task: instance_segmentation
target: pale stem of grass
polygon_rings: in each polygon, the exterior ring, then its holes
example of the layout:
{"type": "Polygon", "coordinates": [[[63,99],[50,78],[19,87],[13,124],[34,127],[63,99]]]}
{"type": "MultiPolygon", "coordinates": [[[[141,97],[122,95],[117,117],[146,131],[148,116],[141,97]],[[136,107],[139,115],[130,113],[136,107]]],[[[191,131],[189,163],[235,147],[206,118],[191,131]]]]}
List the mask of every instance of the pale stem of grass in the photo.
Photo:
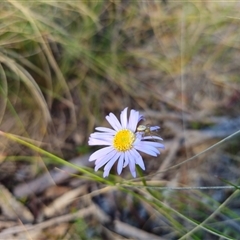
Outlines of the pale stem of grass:
{"type": "Polygon", "coordinates": [[[96,175],[97,174],[92,173],[89,171],[83,168],[77,166],[55,155],[46,151],[41,148],[34,145],[33,144],[21,139],[21,137],[8,133],[6,133],[2,131],[0,131],[0,135],[7,138],[11,140],[19,143],[33,150],[50,158],[59,164],[64,165],[66,165],[76,169],[80,172],[89,176],[93,179],[92,180],[98,181],[104,183],[108,185],[113,185],[114,183],[96,175]]]}

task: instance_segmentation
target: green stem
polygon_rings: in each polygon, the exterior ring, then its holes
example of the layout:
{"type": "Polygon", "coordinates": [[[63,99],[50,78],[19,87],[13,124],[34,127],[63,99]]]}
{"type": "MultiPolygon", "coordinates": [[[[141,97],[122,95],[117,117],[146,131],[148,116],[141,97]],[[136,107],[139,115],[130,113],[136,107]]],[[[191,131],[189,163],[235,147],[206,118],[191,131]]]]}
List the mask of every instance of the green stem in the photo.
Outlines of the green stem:
{"type": "Polygon", "coordinates": [[[38,147],[27,141],[22,139],[18,136],[0,131],[0,135],[1,135],[9,139],[27,147],[35,151],[48,157],[52,159],[59,164],[68,166],[76,169],[80,172],[87,175],[97,181],[104,183],[108,185],[112,185],[114,184],[110,181],[108,181],[105,179],[96,175],[97,174],[92,173],[89,171],[81,167],[75,165],[57,156],[46,151],[39,147],[38,147]]]}

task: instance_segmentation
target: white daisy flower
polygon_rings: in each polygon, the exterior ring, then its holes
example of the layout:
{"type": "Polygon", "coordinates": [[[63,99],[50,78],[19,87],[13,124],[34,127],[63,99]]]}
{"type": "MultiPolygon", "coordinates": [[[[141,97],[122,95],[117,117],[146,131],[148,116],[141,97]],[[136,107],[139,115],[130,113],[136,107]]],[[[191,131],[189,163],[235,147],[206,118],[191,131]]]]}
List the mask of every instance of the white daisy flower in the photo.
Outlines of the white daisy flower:
{"type": "Polygon", "coordinates": [[[106,118],[109,123],[113,129],[108,128],[104,127],[96,127],[97,132],[92,133],[89,138],[88,144],[92,146],[94,145],[107,146],[95,152],[90,156],[89,161],[95,161],[95,171],[104,166],[105,164],[103,177],[107,177],[113,165],[118,161],[117,167],[117,171],[120,176],[123,169],[128,165],[131,173],[133,177],[136,177],[136,172],[135,165],[138,164],[145,171],[145,166],[142,157],[138,151],[143,152],[152,156],[156,156],[160,153],[159,148],[164,148],[164,145],[156,141],[162,140],[162,138],[155,136],[151,136],[147,133],[158,130],[160,127],[156,126],[146,127],[146,131],[144,131],[144,125],[139,125],[138,129],[138,123],[143,120],[143,116],[137,111],[132,109],[128,120],[127,113],[127,107],[120,113],[120,122],[112,112],[106,118]]]}

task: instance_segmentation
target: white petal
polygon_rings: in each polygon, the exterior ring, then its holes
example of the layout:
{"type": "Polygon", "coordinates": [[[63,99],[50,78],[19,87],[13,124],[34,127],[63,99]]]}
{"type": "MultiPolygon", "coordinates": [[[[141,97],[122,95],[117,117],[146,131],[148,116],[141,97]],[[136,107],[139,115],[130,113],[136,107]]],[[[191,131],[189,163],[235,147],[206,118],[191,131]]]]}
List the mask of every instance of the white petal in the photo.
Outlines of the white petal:
{"type": "Polygon", "coordinates": [[[160,129],[160,127],[158,126],[151,126],[150,129],[150,131],[156,131],[160,129]]]}
{"type": "Polygon", "coordinates": [[[96,136],[92,137],[92,136],[89,137],[89,141],[93,142],[91,141],[95,140],[101,140],[109,143],[109,145],[112,145],[113,141],[113,136],[105,135],[107,136],[96,136]]]}
{"type": "Polygon", "coordinates": [[[137,164],[144,170],[145,170],[145,166],[142,156],[141,156],[136,160],[136,164],[137,164]]]}
{"type": "Polygon", "coordinates": [[[95,129],[102,132],[106,132],[114,135],[116,134],[116,131],[112,129],[104,127],[96,127],[95,129]]]}
{"type": "Polygon", "coordinates": [[[121,112],[120,117],[122,128],[127,128],[127,123],[128,125],[127,118],[127,112],[128,108],[127,107],[121,112]]]}
{"type": "Polygon", "coordinates": [[[155,148],[154,149],[149,147],[150,146],[145,146],[137,145],[133,147],[139,151],[143,152],[152,156],[156,156],[155,157],[159,154],[161,153],[155,148]]]}
{"type": "Polygon", "coordinates": [[[100,162],[98,163],[100,164],[95,165],[95,166],[94,170],[96,171],[100,170],[98,169],[100,168],[106,164],[109,160],[109,159],[102,158],[100,162]]]}
{"type": "Polygon", "coordinates": [[[157,140],[163,140],[163,139],[157,136],[144,136],[143,139],[157,140]]]}
{"type": "Polygon", "coordinates": [[[119,159],[117,167],[117,171],[120,176],[121,173],[123,168],[124,154],[121,154],[119,159]]]}
{"type": "Polygon", "coordinates": [[[124,163],[123,167],[125,168],[129,163],[131,157],[132,157],[130,153],[130,151],[126,151],[124,154],[124,163]]]}
{"type": "Polygon", "coordinates": [[[97,139],[90,138],[88,142],[88,145],[92,146],[95,145],[100,145],[101,146],[105,145],[109,145],[113,144],[109,141],[108,141],[97,139]]]}
{"type": "Polygon", "coordinates": [[[113,165],[120,156],[122,154],[120,152],[116,152],[116,153],[112,158],[106,165],[104,168],[104,170],[110,170],[111,169],[113,165]]]}
{"type": "Polygon", "coordinates": [[[133,159],[130,159],[129,164],[129,168],[131,173],[134,178],[136,178],[135,162],[133,159]]]}
{"type": "Polygon", "coordinates": [[[148,149],[151,151],[157,153],[155,154],[160,154],[160,153],[159,149],[155,147],[148,144],[144,144],[143,148],[148,149]]]}
{"type": "Polygon", "coordinates": [[[135,160],[135,163],[139,165],[144,171],[145,169],[145,165],[143,161],[142,157],[134,148],[130,151],[131,153],[131,154],[135,160]]]}
{"type": "Polygon", "coordinates": [[[89,135],[91,136],[89,137],[101,139],[112,137],[112,139],[114,135],[113,135],[109,133],[105,133],[95,132],[89,135]]]}
{"type": "Polygon", "coordinates": [[[93,161],[99,158],[103,157],[103,156],[108,154],[114,150],[112,146],[108,146],[110,147],[105,147],[99,150],[98,150],[92,154],[89,158],[89,161],[93,161]]]}
{"type": "Polygon", "coordinates": [[[129,120],[128,125],[128,129],[132,130],[131,131],[135,132],[138,122],[139,116],[139,112],[135,110],[132,109],[130,112],[129,120]]]}
{"type": "Polygon", "coordinates": [[[120,153],[118,153],[110,160],[109,161],[105,166],[104,168],[104,172],[103,177],[107,177],[108,176],[111,169],[114,164],[118,159],[120,157],[120,153]]]}
{"type": "Polygon", "coordinates": [[[117,153],[118,152],[114,151],[110,153],[104,157],[100,158],[101,159],[96,160],[95,165],[95,171],[96,171],[104,165],[109,161],[115,157],[117,153]]]}
{"type": "Polygon", "coordinates": [[[164,149],[166,147],[164,145],[158,142],[143,141],[142,142],[146,145],[156,147],[156,148],[160,148],[164,149]]]}
{"type": "Polygon", "coordinates": [[[143,119],[144,121],[144,116],[139,114],[138,122],[142,121],[143,119]]]}
{"type": "Polygon", "coordinates": [[[106,119],[113,128],[117,131],[121,130],[122,128],[122,127],[119,121],[113,113],[110,113],[109,116],[106,116],[106,119]]]}
{"type": "MultiPolygon", "coordinates": [[[[125,168],[129,163],[129,159],[125,157],[124,160],[123,168],[125,168]]],[[[125,154],[124,153],[124,155],[125,155],[125,154]]]]}
{"type": "Polygon", "coordinates": [[[149,148],[149,149],[154,151],[159,152],[158,148],[153,145],[150,144],[153,142],[143,141],[135,141],[133,145],[135,149],[136,147],[138,150],[142,148],[145,149],[145,148],[149,148]]]}

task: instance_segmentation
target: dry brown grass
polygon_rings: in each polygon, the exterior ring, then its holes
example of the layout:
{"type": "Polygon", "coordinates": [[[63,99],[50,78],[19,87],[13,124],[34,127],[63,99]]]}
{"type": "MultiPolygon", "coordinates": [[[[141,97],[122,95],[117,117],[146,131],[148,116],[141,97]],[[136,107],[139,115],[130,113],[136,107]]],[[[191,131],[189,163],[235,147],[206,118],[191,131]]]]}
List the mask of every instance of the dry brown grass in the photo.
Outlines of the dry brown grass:
{"type": "MultiPolygon", "coordinates": [[[[237,2],[225,2],[201,1],[177,2],[169,1],[165,4],[159,1],[113,1],[99,2],[69,1],[65,2],[53,1],[9,1],[3,2],[0,11],[0,90],[0,130],[33,140],[39,146],[68,160],[78,155],[82,156],[91,150],[86,146],[89,134],[98,125],[108,126],[103,117],[110,112],[118,114],[125,106],[141,110],[149,123],[161,126],[161,135],[164,139],[167,149],[159,159],[146,159],[147,170],[145,174],[152,180],[163,181],[165,186],[199,186],[220,185],[224,183],[216,175],[237,185],[239,177],[238,140],[228,141],[176,169],[152,176],[157,170],[161,171],[200,153],[220,140],[214,129],[207,137],[201,130],[206,127],[223,123],[221,117],[227,119],[239,117],[240,84],[239,77],[239,36],[240,32],[238,15],[240,7],[237,2]]],[[[51,160],[42,158],[36,153],[18,144],[1,137],[0,147],[1,157],[0,182],[13,192],[18,184],[29,182],[56,166],[51,160]],[[30,155],[34,160],[28,161],[30,155]]],[[[231,194],[230,190],[223,191],[220,197],[210,190],[207,197],[199,193],[191,195],[192,204],[188,202],[184,193],[159,193],[159,198],[173,206],[179,211],[187,212],[186,206],[191,205],[191,211],[198,209],[190,217],[196,218],[201,222],[212,210],[211,205],[214,201],[217,206],[231,194]],[[210,201],[205,205],[210,207],[204,216],[196,217],[205,206],[201,201],[210,201]]],[[[44,191],[39,195],[26,196],[27,206],[40,222],[43,206],[55,200],[47,198],[44,191]],[[37,207],[36,200],[41,207],[37,207]]],[[[193,225],[183,222],[185,229],[182,233],[175,219],[169,220],[165,230],[153,232],[172,239],[182,236],[193,225]]],[[[231,212],[228,216],[221,215],[220,220],[232,219],[226,230],[234,236],[237,222],[235,215],[231,212]]],[[[76,187],[77,179],[68,177],[68,181],[59,182],[69,191],[76,187]]],[[[165,221],[164,217],[148,206],[147,211],[157,221],[165,221]]],[[[229,123],[228,131],[222,138],[228,136],[239,128],[238,124],[232,129],[229,123]]],[[[63,213],[68,214],[70,210],[82,208],[76,202],[63,213]]],[[[82,185],[90,186],[90,192],[97,186],[79,180],[82,185]]],[[[238,207],[234,200],[228,210],[234,211],[238,207]]],[[[105,229],[100,229],[103,233],[110,239],[112,235],[105,229]]],[[[133,203],[128,211],[134,215],[133,203]]],[[[115,193],[111,192],[106,198],[112,198],[115,193]]],[[[94,227],[94,221],[105,221],[88,219],[94,227]]],[[[128,178],[127,171],[123,176],[128,178]]],[[[71,233],[66,239],[71,239],[71,233]]],[[[60,191],[56,185],[56,192],[60,191]]],[[[141,219],[134,220],[139,223],[141,219]]]]}

